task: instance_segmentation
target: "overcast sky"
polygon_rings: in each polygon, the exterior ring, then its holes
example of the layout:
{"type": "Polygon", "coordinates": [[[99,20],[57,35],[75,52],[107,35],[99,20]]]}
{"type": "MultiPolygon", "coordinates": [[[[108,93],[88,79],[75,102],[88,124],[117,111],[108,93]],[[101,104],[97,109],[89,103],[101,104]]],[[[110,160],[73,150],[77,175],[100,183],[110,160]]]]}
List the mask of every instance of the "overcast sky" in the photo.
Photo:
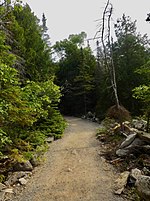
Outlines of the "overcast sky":
{"type": "MultiPolygon", "coordinates": [[[[87,34],[87,38],[93,38],[97,30],[97,24],[96,20],[102,18],[102,12],[106,3],[106,0],[23,0],[23,2],[28,3],[35,14],[41,19],[43,13],[45,13],[47,20],[47,25],[49,32],[52,44],[58,41],[62,40],[66,38],[71,34],[76,34],[85,31],[87,34]]],[[[139,32],[143,34],[147,33],[150,37],[150,24],[144,21],[147,16],[147,13],[150,13],[150,0],[111,0],[114,8],[114,13],[113,17],[114,21],[118,18],[124,13],[132,18],[132,21],[137,20],[137,27],[139,32]]]]}

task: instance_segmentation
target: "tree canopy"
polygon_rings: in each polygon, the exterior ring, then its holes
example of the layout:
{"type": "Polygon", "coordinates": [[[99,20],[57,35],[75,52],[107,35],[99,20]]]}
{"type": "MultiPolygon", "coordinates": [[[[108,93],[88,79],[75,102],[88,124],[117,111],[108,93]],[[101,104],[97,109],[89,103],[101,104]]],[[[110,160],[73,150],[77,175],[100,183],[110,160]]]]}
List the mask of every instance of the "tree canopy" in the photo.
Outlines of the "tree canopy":
{"type": "Polygon", "coordinates": [[[0,155],[11,154],[15,150],[16,155],[23,160],[28,158],[28,156],[32,157],[32,153],[40,146],[44,145],[47,136],[52,136],[56,139],[61,137],[65,127],[65,123],[58,109],[58,105],[61,97],[60,89],[61,88],[54,83],[55,65],[52,60],[51,55],[51,48],[43,36],[44,31],[41,28],[39,21],[30,8],[28,4],[24,5],[17,1],[13,3],[10,1],[5,1],[0,8],[1,19],[0,24],[2,28],[0,31],[0,155]]]}

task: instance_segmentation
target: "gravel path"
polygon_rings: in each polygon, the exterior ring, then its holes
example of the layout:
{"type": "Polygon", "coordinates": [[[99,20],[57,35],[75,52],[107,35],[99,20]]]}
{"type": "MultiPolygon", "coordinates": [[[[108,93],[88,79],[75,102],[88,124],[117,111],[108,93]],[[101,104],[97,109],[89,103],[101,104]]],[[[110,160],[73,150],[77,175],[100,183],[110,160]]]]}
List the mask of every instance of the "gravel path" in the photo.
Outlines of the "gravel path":
{"type": "Polygon", "coordinates": [[[50,146],[49,150],[45,156],[46,160],[45,160],[44,164],[36,168],[33,174],[33,176],[28,183],[27,186],[20,195],[12,201],[123,201],[123,198],[113,195],[113,183],[117,176],[112,167],[107,164],[104,159],[99,156],[100,149],[100,144],[95,138],[96,129],[100,125],[88,121],[77,118],[67,117],[68,124],[69,124],[62,139],[54,142],[50,146]]]}

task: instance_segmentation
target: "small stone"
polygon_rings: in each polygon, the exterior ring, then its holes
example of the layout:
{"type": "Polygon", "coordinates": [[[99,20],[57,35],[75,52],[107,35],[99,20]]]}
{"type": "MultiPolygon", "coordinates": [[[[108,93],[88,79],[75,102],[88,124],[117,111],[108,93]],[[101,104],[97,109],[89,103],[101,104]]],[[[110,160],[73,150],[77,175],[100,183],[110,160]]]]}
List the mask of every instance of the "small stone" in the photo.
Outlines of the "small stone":
{"type": "Polygon", "coordinates": [[[70,168],[67,169],[68,172],[72,172],[72,169],[70,168]]]}
{"type": "Polygon", "coordinates": [[[6,186],[4,184],[0,183],[0,191],[6,188],[6,186]]]}
{"type": "Polygon", "coordinates": [[[0,192],[0,201],[3,201],[4,200],[5,192],[1,191],[0,192]]]}
{"type": "Polygon", "coordinates": [[[19,181],[21,185],[26,185],[27,184],[27,180],[24,178],[20,178],[19,181]]]}
{"type": "Polygon", "coordinates": [[[102,162],[104,162],[102,163],[106,162],[106,159],[104,157],[100,157],[102,162]]]}
{"type": "Polygon", "coordinates": [[[141,170],[140,170],[136,168],[134,169],[132,169],[130,175],[132,177],[136,180],[138,179],[139,176],[140,178],[141,174],[141,170]]]}
{"type": "Polygon", "coordinates": [[[71,153],[74,155],[77,155],[77,151],[75,150],[74,149],[71,153]]]}
{"type": "Polygon", "coordinates": [[[116,151],[116,155],[120,157],[126,156],[129,152],[129,150],[127,149],[119,149],[116,151]]]}
{"type": "Polygon", "coordinates": [[[142,171],[146,176],[150,176],[150,170],[148,168],[144,167],[142,171]]]}
{"type": "Polygon", "coordinates": [[[2,192],[13,194],[14,193],[12,188],[9,188],[2,190],[2,192]]]}
{"type": "Polygon", "coordinates": [[[122,187],[122,188],[115,191],[116,196],[117,195],[120,195],[122,193],[124,189],[124,187],[122,187]]]}
{"type": "Polygon", "coordinates": [[[116,194],[120,195],[123,191],[127,183],[128,178],[130,173],[129,171],[126,171],[122,173],[118,176],[120,177],[115,181],[115,194],[116,194]]]}
{"type": "Polygon", "coordinates": [[[50,143],[54,141],[54,136],[50,137],[49,137],[46,139],[47,143],[50,143]]]}
{"type": "Polygon", "coordinates": [[[19,179],[25,177],[23,178],[27,178],[30,177],[32,173],[31,172],[27,172],[19,171],[21,172],[16,172],[10,173],[6,181],[5,180],[5,185],[10,186],[14,185],[14,184],[18,183],[18,181],[19,179]]]}

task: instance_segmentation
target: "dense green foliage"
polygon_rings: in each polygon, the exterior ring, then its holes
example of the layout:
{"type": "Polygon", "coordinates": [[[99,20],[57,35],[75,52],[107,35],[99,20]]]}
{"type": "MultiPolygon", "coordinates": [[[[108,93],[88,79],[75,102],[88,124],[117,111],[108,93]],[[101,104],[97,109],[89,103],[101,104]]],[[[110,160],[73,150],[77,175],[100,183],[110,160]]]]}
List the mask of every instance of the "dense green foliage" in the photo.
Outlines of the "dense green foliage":
{"type": "MultiPolygon", "coordinates": [[[[114,64],[116,73],[116,77],[118,92],[120,103],[122,105],[127,109],[134,115],[138,115],[141,113],[142,103],[133,98],[133,89],[147,82],[143,74],[137,74],[136,71],[142,66],[146,64],[149,59],[150,54],[149,51],[149,46],[150,42],[147,37],[147,35],[142,36],[136,32],[136,21],[132,22],[130,17],[123,15],[122,18],[118,19],[115,25],[116,40],[112,43],[113,59],[114,64]]],[[[98,95],[97,110],[99,110],[99,114],[103,117],[104,112],[112,105],[115,103],[112,92],[111,84],[108,77],[109,73],[105,67],[103,55],[99,53],[99,69],[100,67],[99,75],[97,75],[97,93],[98,95]]]]}
{"type": "Polygon", "coordinates": [[[149,129],[150,119],[150,61],[148,61],[145,65],[138,69],[136,72],[145,78],[145,82],[144,84],[137,87],[133,89],[134,95],[133,93],[134,98],[141,100],[143,102],[143,106],[142,109],[143,109],[145,114],[147,118],[147,132],[148,132],[150,128],[149,129]]]}
{"type": "Polygon", "coordinates": [[[38,20],[27,4],[23,6],[19,3],[13,4],[6,0],[5,2],[1,7],[0,13],[2,30],[0,32],[0,155],[11,153],[14,159],[15,155],[22,155],[22,158],[27,157],[40,146],[44,145],[47,136],[54,136],[55,140],[62,136],[65,126],[65,122],[58,109],[58,105],[61,97],[60,89],[54,82],[55,63],[54,65],[51,58],[51,50],[49,46],[48,41],[44,39],[43,35],[46,30],[43,30],[39,24],[38,20]]]}
{"type": "Polygon", "coordinates": [[[130,18],[123,15],[123,17],[119,20],[115,27],[116,27],[116,30],[117,42],[114,43],[114,58],[117,75],[118,90],[121,102],[126,107],[131,111],[134,112],[138,112],[139,105],[136,105],[135,99],[132,98],[132,89],[145,82],[145,80],[141,75],[137,74],[135,74],[135,71],[140,67],[144,65],[149,59],[149,51],[146,46],[149,46],[149,42],[146,35],[142,37],[140,34],[136,33],[136,26],[135,22],[132,22],[130,18]]]}
{"type": "Polygon", "coordinates": [[[58,83],[62,88],[62,92],[64,96],[63,95],[61,106],[63,112],[70,115],[77,115],[86,114],[89,110],[93,110],[94,106],[94,95],[93,97],[95,85],[94,84],[94,77],[96,64],[96,60],[94,56],[93,56],[90,48],[88,47],[83,48],[82,46],[86,35],[83,31],[81,34],[77,35],[70,35],[69,38],[59,42],[58,41],[54,47],[54,48],[60,58],[58,65],[59,67],[57,75],[58,83]]]}

